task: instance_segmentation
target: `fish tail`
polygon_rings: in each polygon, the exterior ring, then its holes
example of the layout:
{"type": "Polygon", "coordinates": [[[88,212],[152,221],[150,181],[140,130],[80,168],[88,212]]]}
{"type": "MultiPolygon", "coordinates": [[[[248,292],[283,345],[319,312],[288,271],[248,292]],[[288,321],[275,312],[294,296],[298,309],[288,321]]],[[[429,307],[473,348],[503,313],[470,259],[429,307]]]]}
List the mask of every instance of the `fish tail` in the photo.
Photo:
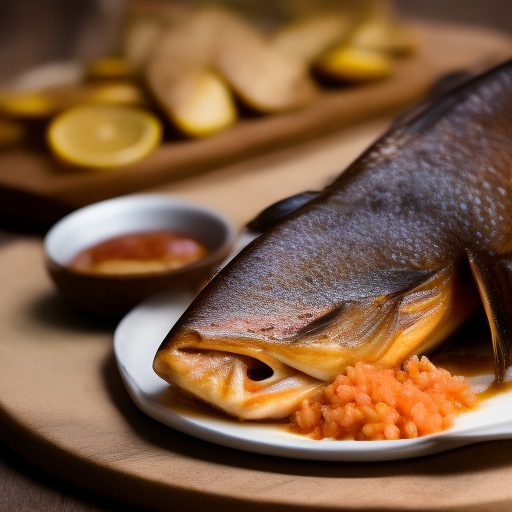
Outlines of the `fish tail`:
{"type": "Polygon", "coordinates": [[[495,380],[497,384],[503,382],[506,370],[512,363],[511,357],[512,347],[512,262],[502,257],[486,253],[472,254],[468,254],[470,267],[478,289],[484,307],[491,331],[495,362],[495,380]]]}

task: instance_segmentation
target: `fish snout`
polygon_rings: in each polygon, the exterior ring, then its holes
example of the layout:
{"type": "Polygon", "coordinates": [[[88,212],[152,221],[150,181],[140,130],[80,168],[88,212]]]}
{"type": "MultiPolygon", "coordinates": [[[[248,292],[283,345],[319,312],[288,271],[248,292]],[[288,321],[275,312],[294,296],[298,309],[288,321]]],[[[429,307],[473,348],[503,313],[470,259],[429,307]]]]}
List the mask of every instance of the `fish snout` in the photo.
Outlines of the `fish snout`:
{"type": "Polygon", "coordinates": [[[163,379],[216,408],[241,419],[250,420],[281,418],[289,415],[297,409],[301,402],[323,387],[326,383],[280,361],[266,351],[258,340],[250,339],[229,339],[203,337],[198,331],[189,330],[175,335],[169,343],[157,352],[153,366],[155,372],[163,379]]]}

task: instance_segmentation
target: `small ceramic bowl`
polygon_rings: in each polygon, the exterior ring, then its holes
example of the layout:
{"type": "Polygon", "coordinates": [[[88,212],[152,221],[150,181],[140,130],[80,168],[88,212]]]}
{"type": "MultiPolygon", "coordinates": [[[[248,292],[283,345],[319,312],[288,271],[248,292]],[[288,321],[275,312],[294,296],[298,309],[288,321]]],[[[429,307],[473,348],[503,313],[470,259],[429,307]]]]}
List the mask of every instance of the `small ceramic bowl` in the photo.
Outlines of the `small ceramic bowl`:
{"type": "Polygon", "coordinates": [[[58,290],[70,301],[81,309],[105,318],[119,318],[142,300],[152,294],[166,289],[191,288],[197,290],[213,273],[230,252],[236,236],[236,230],[229,221],[213,210],[169,196],[148,194],[127,196],[96,203],[78,210],[60,220],[50,229],[44,240],[47,268],[58,290]],[[106,275],[80,272],[69,267],[71,260],[81,251],[111,238],[125,234],[160,230],[169,230],[190,236],[205,245],[209,252],[205,257],[183,267],[161,271],[136,274],[106,275]]]}

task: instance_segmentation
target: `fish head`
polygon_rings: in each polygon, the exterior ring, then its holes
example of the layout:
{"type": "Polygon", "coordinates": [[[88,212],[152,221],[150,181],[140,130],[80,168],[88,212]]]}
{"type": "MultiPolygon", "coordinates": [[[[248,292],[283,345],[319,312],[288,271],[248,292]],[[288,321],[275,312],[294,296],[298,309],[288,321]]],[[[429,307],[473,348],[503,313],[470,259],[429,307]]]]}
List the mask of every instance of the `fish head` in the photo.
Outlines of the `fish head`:
{"type": "Polygon", "coordinates": [[[400,365],[409,355],[426,353],[454,331],[482,299],[488,316],[499,362],[498,381],[511,359],[510,310],[510,267],[492,263],[496,257],[511,254],[512,225],[505,214],[512,198],[510,172],[512,159],[511,112],[512,60],[402,118],[323,192],[291,213],[286,209],[278,224],[269,228],[234,259],[204,288],[163,342],[155,357],[154,369],[162,378],[217,408],[243,419],[278,418],[288,415],[301,402],[358,361],[389,367],[400,365]]]}
{"type": "Polygon", "coordinates": [[[163,379],[216,408],[236,417],[247,420],[271,419],[288,416],[296,410],[302,401],[318,393],[348,367],[360,361],[391,367],[399,365],[407,356],[428,350],[458,327],[471,308],[470,301],[471,294],[458,292],[460,284],[452,266],[437,272],[417,275],[414,282],[409,280],[406,292],[374,295],[363,298],[346,300],[334,305],[316,300],[308,301],[304,294],[300,300],[279,299],[282,289],[253,284],[242,286],[236,278],[237,287],[232,288],[232,271],[219,275],[201,293],[165,339],[155,357],[154,370],[163,379]]]}
{"type": "MultiPolygon", "coordinates": [[[[275,349],[276,341],[275,336],[262,334],[256,336],[245,329],[215,330],[216,323],[208,328],[200,326],[190,326],[179,329],[168,337],[157,353],[153,366],[156,373],[165,380],[180,389],[220,410],[238,418],[248,420],[279,418],[291,414],[303,400],[309,397],[326,384],[323,380],[302,371],[282,357],[275,349]]],[[[268,323],[259,328],[270,329],[268,323]]]]}
{"type": "Polygon", "coordinates": [[[302,402],[359,361],[386,367],[397,367],[410,355],[425,353],[449,335],[472,310],[473,293],[468,293],[455,258],[429,256],[430,239],[425,236],[425,261],[417,261],[403,249],[398,262],[393,259],[395,248],[389,249],[393,234],[385,230],[387,220],[371,209],[352,215],[345,213],[341,232],[337,216],[345,207],[333,198],[318,197],[306,210],[286,219],[256,239],[212,279],[196,298],[165,339],[155,357],[154,369],[163,379],[213,406],[241,419],[279,418],[290,415],[302,402]],[[367,231],[368,237],[361,236],[361,225],[367,231]],[[375,243],[366,242],[369,236],[375,243]]]}

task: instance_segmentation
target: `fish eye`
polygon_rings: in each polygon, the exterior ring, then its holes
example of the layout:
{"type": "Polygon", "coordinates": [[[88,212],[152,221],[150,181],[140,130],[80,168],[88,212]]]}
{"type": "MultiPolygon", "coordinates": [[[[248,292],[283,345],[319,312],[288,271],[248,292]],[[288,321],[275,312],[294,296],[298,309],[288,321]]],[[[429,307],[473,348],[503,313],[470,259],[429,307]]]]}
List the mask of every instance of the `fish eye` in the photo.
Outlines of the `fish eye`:
{"type": "Polygon", "coordinates": [[[257,360],[253,361],[259,365],[247,369],[247,376],[250,380],[258,382],[265,380],[271,377],[274,373],[273,369],[269,366],[262,362],[257,360]]]}

